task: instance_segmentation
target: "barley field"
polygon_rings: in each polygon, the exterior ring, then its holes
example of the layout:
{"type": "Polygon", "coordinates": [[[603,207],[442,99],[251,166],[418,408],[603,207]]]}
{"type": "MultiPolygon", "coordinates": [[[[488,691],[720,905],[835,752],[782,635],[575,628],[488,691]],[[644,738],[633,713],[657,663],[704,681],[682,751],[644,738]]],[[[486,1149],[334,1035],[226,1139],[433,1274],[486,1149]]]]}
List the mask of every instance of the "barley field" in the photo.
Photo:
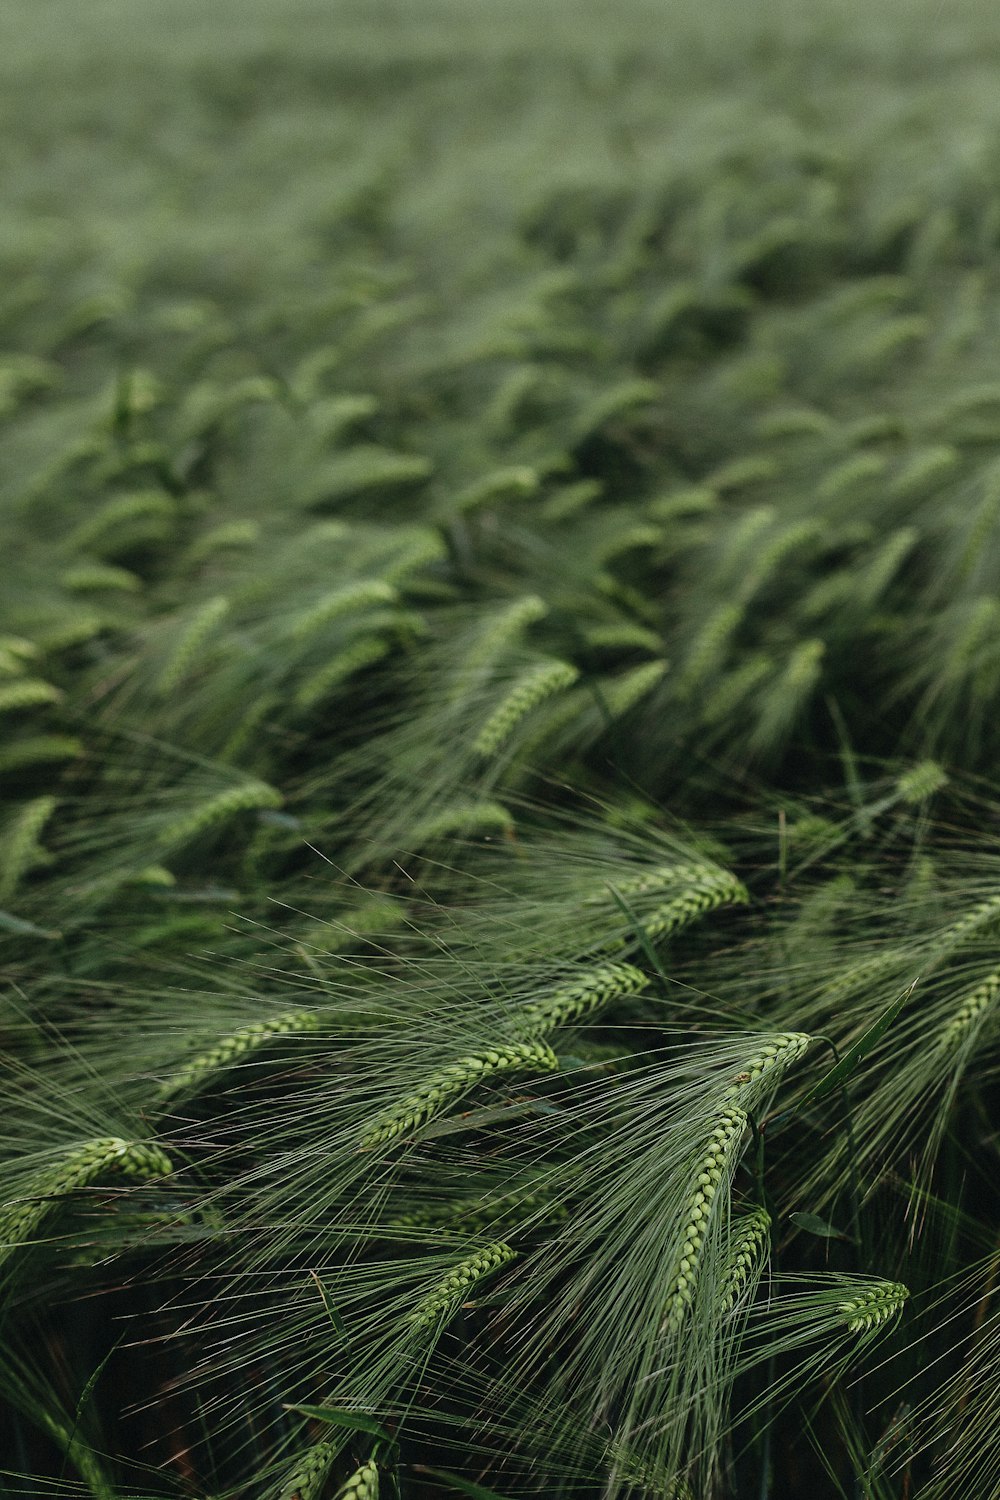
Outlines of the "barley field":
{"type": "Polygon", "coordinates": [[[1000,1472],[1000,9],[981,0],[747,0],[85,0],[6,0],[0,33],[0,1495],[47,1500],[998,1500],[1000,1472]]]}

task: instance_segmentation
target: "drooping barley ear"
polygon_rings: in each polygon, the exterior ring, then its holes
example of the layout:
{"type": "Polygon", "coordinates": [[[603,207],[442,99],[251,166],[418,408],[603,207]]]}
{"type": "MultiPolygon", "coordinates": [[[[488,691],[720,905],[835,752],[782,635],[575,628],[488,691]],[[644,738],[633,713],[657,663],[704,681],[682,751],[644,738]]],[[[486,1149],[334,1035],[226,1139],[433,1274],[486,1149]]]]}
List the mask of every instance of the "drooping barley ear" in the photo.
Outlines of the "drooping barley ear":
{"type": "Polygon", "coordinates": [[[600,689],[602,706],[612,721],[623,717],[652,691],[662,679],[668,670],[668,662],[658,659],[631,669],[612,678],[601,678],[600,689]]]}
{"type": "Polygon", "coordinates": [[[764,653],[756,653],[747,660],[718,679],[717,685],[706,697],[701,712],[702,722],[709,727],[725,722],[743,705],[747,703],[774,671],[774,661],[764,653]]]}
{"type": "Polygon", "coordinates": [[[320,1442],[312,1445],[302,1457],[298,1459],[282,1485],[278,1500],[318,1500],[330,1470],[339,1452],[339,1445],[334,1442],[320,1442]]]}
{"type": "Polygon", "coordinates": [[[633,622],[622,621],[615,623],[591,626],[583,631],[584,639],[589,648],[607,652],[644,650],[656,655],[663,650],[663,638],[654,631],[633,622]]]}
{"type": "Polygon", "coordinates": [[[994,1003],[1000,995],[1000,970],[996,970],[971,992],[942,1031],[939,1041],[942,1048],[949,1050],[957,1046],[968,1036],[972,1034],[977,1022],[994,1003]]]}
{"type": "Polygon", "coordinates": [[[838,1309],[849,1331],[858,1334],[867,1334],[899,1316],[909,1295],[909,1289],[901,1283],[888,1281],[876,1281],[855,1297],[840,1304],[838,1309]]]}
{"type": "Polygon", "coordinates": [[[619,999],[642,991],[649,983],[648,977],[640,970],[627,963],[613,963],[597,967],[579,978],[559,986],[528,1003],[517,1015],[516,1028],[519,1033],[537,1036],[561,1025],[569,1025],[619,999]]]}
{"type": "Polygon", "coordinates": [[[221,523],[196,537],[184,556],[184,563],[192,568],[196,568],[218,553],[252,546],[259,538],[261,526],[255,521],[244,520],[221,523]]]}
{"type": "Polygon", "coordinates": [[[476,1085],[501,1072],[514,1071],[553,1071],[558,1069],[557,1057],[546,1044],[538,1042],[514,1042],[470,1056],[461,1058],[429,1075],[425,1082],[395,1105],[383,1112],[363,1134],[360,1144],[365,1149],[387,1143],[413,1132],[476,1085]]]}
{"type": "Polygon", "coordinates": [[[0,714],[8,713],[30,708],[58,703],[63,697],[62,692],[52,684],[37,678],[18,678],[0,686],[0,714]]]}
{"type": "Polygon", "coordinates": [[[183,682],[206,639],[227,614],[230,608],[229,601],[222,596],[208,601],[197,610],[179,636],[160,673],[156,683],[156,691],[162,697],[168,696],[183,682]]]}
{"type": "Polygon", "coordinates": [[[749,895],[743,883],[727,871],[719,871],[700,879],[687,890],[642,918],[642,926],[648,938],[653,939],[670,934],[694,921],[706,912],[725,905],[746,904],[749,900],[749,895]]]}
{"type": "Polygon", "coordinates": [[[161,847],[180,846],[222,824],[241,812],[279,809],[283,803],[282,795],[274,788],[262,781],[252,780],[229,787],[208,798],[171,822],[159,832],[157,841],[161,847]]]}
{"type": "Polygon", "coordinates": [[[352,642],[328,661],[302,683],[295,695],[295,706],[301,709],[311,709],[321,702],[337,687],[367,668],[376,664],[387,656],[392,648],[391,642],[382,637],[369,635],[352,642]]]}
{"type": "Polygon", "coordinates": [[[267,1020],[250,1024],[222,1039],[212,1047],[203,1051],[163,1082],[158,1091],[159,1100],[171,1100],[182,1094],[191,1093],[217,1074],[237,1065],[279,1037],[314,1031],[318,1025],[318,1019],[313,1011],[296,1010],[285,1012],[267,1020]]]}
{"type": "Polygon", "coordinates": [[[776,1083],[787,1068],[804,1054],[811,1041],[810,1036],[800,1033],[782,1033],[774,1036],[753,1056],[749,1059],[722,1096],[748,1108],[754,1105],[767,1087],[776,1083]]]}
{"type": "Polygon", "coordinates": [[[139,576],[127,569],[109,564],[93,563],[80,565],[65,571],[60,580],[62,587],[72,592],[83,593],[109,592],[134,593],[141,591],[142,581],[139,576]]]}
{"type": "Polygon", "coordinates": [[[804,710],[820,680],[826,649],[824,641],[814,638],[801,641],[791,653],[783,669],[762,695],[756,724],[749,743],[755,751],[766,753],[775,749],[804,710]]]}
{"type": "Polygon", "coordinates": [[[887,494],[894,499],[915,499],[927,494],[930,489],[937,490],[956,470],[961,456],[955,448],[945,444],[939,444],[924,448],[916,453],[895,476],[888,487],[887,494]]]}
{"type": "Polygon", "coordinates": [[[33,766],[42,764],[51,765],[80,758],[85,752],[84,743],[76,737],[59,735],[35,735],[8,743],[0,749],[0,774],[18,772],[33,766]]]}
{"type": "Polygon", "coordinates": [[[350,1476],[344,1485],[338,1492],[337,1500],[378,1500],[379,1492],[379,1474],[375,1459],[370,1459],[350,1476]]]}
{"type": "Polygon", "coordinates": [[[473,747],[475,753],[484,759],[493,757],[501,750],[524,718],[547,699],[571,687],[579,677],[578,669],[569,663],[553,660],[535,664],[519,676],[477,735],[473,747]]]}
{"type": "Polygon", "coordinates": [[[981,928],[991,926],[1000,921],[1000,894],[977,904],[961,917],[942,931],[932,943],[932,951],[941,954],[951,952],[981,928]]]}
{"type": "Polygon", "coordinates": [[[347,615],[360,613],[373,608],[397,603],[399,598],[397,590],[382,579],[369,579],[357,581],[330,592],[296,619],[292,632],[293,639],[304,640],[322,630],[330,623],[347,615]]]}
{"type": "MultiPolygon", "coordinates": [[[[699,880],[706,877],[710,880],[719,873],[711,866],[687,863],[656,866],[635,875],[613,880],[613,890],[627,899],[656,892],[664,888],[699,880]]],[[[607,904],[610,894],[608,884],[603,884],[601,889],[583,898],[586,904],[607,904]]]]}
{"type": "Polygon", "coordinates": [[[679,1256],[668,1281],[669,1294],[663,1328],[672,1334],[679,1334],[696,1288],[702,1248],[719,1189],[727,1186],[737,1165],[749,1119],[741,1108],[731,1107],[718,1115],[709,1135],[705,1150],[692,1175],[692,1190],[685,1206],[679,1256]]]}
{"type": "Polygon", "coordinates": [[[447,1322],[452,1317],[475,1286],[515,1258],[515,1253],[507,1243],[498,1242],[466,1258],[444,1277],[435,1289],[425,1297],[413,1311],[411,1321],[414,1328],[423,1329],[447,1322]]]}
{"type": "Polygon", "coordinates": [[[901,961],[901,955],[899,949],[891,948],[852,965],[832,978],[823,988],[819,998],[825,1003],[843,994],[862,989],[879,977],[882,973],[899,965],[901,961]]]}
{"type": "Polygon", "coordinates": [[[896,789],[898,797],[907,804],[918,804],[926,801],[949,782],[945,772],[934,761],[924,761],[897,778],[896,789]]]}
{"type": "Polygon", "coordinates": [[[35,865],[46,862],[47,857],[39,846],[39,836],[56,808],[56,798],[44,796],[27,803],[4,830],[0,850],[0,900],[7,900],[15,893],[23,876],[35,865]]]}
{"type": "Polygon", "coordinates": [[[514,818],[508,810],[496,801],[461,802],[445,808],[418,823],[407,836],[406,843],[416,850],[443,840],[459,838],[511,838],[515,828],[514,818]]]}
{"type": "Polygon", "coordinates": [[[532,625],[544,618],[548,607],[538,595],[528,595],[487,616],[486,625],[478,630],[454,676],[450,694],[451,701],[459,700],[482,679],[497,660],[532,625]]]}
{"type": "Polygon", "coordinates": [[[526,499],[536,494],[540,486],[540,480],[537,470],[523,465],[498,469],[478,480],[450,500],[447,507],[448,516],[468,515],[489,505],[511,500],[526,499]]]}
{"type": "Polygon", "coordinates": [[[742,1299],[751,1283],[755,1283],[768,1253],[770,1239],[771,1217],[763,1208],[759,1207],[732,1221],[729,1247],[726,1259],[726,1284],[720,1299],[720,1311],[729,1312],[742,1299]]]}
{"type": "Polygon", "coordinates": [[[530,1188],[520,1191],[458,1199],[450,1203],[439,1204],[392,1219],[388,1228],[406,1231],[436,1230],[450,1225],[466,1234],[479,1234],[505,1221],[521,1222],[530,1217],[550,1225],[566,1218],[569,1211],[565,1198],[565,1186],[561,1183],[553,1183],[546,1187],[530,1188]]]}
{"type": "Polygon", "coordinates": [[[59,1160],[39,1171],[18,1198],[0,1205],[0,1261],[33,1235],[60,1200],[68,1194],[90,1185],[105,1174],[116,1174],[142,1181],[169,1175],[173,1169],[170,1159],[158,1147],[114,1137],[88,1140],[65,1151],[59,1160]]]}
{"type": "Polygon", "coordinates": [[[406,544],[389,563],[382,567],[381,574],[383,580],[391,585],[399,587],[412,575],[442,562],[447,556],[446,544],[438,532],[429,528],[419,529],[413,528],[406,544]]]}
{"type": "Polygon", "coordinates": [[[728,654],[733,637],[743,618],[743,605],[734,603],[720,606],[703,625],[690,646],[678,679],[678,691],[684,695],[703,690],[709,679],[715,677],[728,654]]]}

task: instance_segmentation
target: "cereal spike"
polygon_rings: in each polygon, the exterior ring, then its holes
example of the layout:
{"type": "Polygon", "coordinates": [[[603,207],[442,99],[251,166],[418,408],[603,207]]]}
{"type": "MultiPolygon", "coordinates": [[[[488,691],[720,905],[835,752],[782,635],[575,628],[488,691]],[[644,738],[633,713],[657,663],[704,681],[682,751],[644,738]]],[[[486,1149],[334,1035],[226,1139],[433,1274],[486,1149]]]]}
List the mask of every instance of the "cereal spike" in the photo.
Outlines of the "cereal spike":
{"type": "Polygon", "coordinates": [[[229,601],[222,596],[206,601],[192,616],[179,636],[157,681],[156,690],[161,696],[167,696],[182,683],[206,639],[229,611],[229,601]]]}
{"type": "Polygon", "coordinates": [[[671,1334],[679,1334],[686,1313],[692,1302],[698,1274],[701,1251],[719,1188],[728,1181],[735,1167],[748,1122],[746,1114],[739,1108],[731,1107],[717,1116],[707,1142],[705,1152],[693,1175],[693,1190],[686,1206],[680,1253],[669,1280],[670,1292],[664,1326],[671,1334]]]}
{"type": "Polygon", "coordinates": [[[909,1295],[909,1289],[900,1282],[876,1281],[855,1297],[840,1304],[839,1308],[848,1329],[852,1333],[867,1334],[899,1316],[909,1295]]]}
{"type": "Polygon", "coordinates": [[[361,1144],[364,1149],[390,1142],[401,1136],[410,1134],[479,1082],[503,1071],[524,1070],[555,1071],[558,1067],[557,1057],[548,1046],[539,1042],[515,1042],[459,1059],[431,1074],[422,1085],[394,1106],[383,1112],[362,1136],[361,1144]]]}
{"type": "Polygon", "coordinates": [[[477,735],[473,747],[476,754],[485,759],[497,754],[511,737],[520,722],[535,708],[547,699],[571,687],[579,677],[578,669],[568,663],[554,660],[536,663],[517,678],[508,692],[477,735]]]}
{"type": "Polygon", "coordinates": [[[627,963],[611,963],[594,969],[584,976],[557,987],[528,1004],[517,1017],[517,1029],[523,1033],[539,1034],[557,1026],[571,1024],[622,997],[640,992],[647,987],[649,980],[642,971],[627,963]]]}
{"type": "Polygon", "coordinates": [[[199,1054],[165,1081],[158,1091],[160,1099],[171,1099],[179,1094],[191,1092],[212,1076],[235,1065],[277,1037],[315,1030],[319,1022],[313,1011],[297,1010],[285,1012],[268,1020],[252,1023],[223,1038],[214,1046],[199,1054]]]}
{"type": "MultiPolygon", "coordinates": [[[[379,1492],[379,1474],[375,1459],[370,1459],[351,1475],[338,1493],[337,1500],[378,1500],[379,1492]]],[[[301,1500],[307,1500],[306,1496],[301,1500]]]]}
{"type": "Polygon", "coordinates": [[[477,1283],[514,1259],[516,1254],[507,1243],[499,1242],[472,1255],[461,1262],[443,1278],[434,1291],[424,1298],[411,1315],[412,1324],[420,1330],[450,1319],[477,1283]]]}
{"type": "Polygon", "coordinates": [[[160,845],[181,845],[241,812],[268,809],[278,809],[284,800],[276,789],[261,781],[251,780],[229,787],[200,803],[163,829],[158,838],[160,845]]]}
{"type": "Polygon", "coordinates": [[[23,876],[33,867],[49,858],[40,851],[38,838],[56,807],[56,799],[50,796],[43,796],[28,802],[4,830],[0,851],[0,900],[9,899],[16,891],[23,876]]]}
{"type": "Polygon", "coordinates": [[[18,1198],[0,1205],[0,1261],[35,1233],[59,1199],[74,1191],[88,1186],[106,1173],[113,1172],[141,1181],[168,1175],[173,1170],[171,1160],[157,1147],[112,1136],[83,1142],[64,1152],[61,1160],[39,1171],[18,1198]]]}
{"type": "Polygon", "coordinates": [[[771,1223],[770,1215],[760,1206],[733,1221],[727,1263],[727,1284],[720,1301],[721,1310],[728,1312],[736,1305],[755,1276],[768,1251],[771,1223]]]}
{"type": "Polygon", "coordinates": [[[311,1446],[296,1463],[281,1488],[278,1500],[317,1500],[323,1488],[330,1469],[338,1453],[338,1445],[333,1442],[320,1442],[311,1446]]]}
{"type": "Polygon", "coordinates": [[[766,1086],[777,1082],[784,1070],[804,1054],[812,1039],[807,1035],[800,1033],[785,1033],[775,1035],[749,1060],[723,1096],[746,1106],[755,1103],[766,1086]]]}
{"type": "Polygon", "coordinates": [[[743,883],[725,870],[707,874],[681,894],[643,918],[642,925],[647,936],[652,939],[667,935],[689,924],[706,912],[728,904],[747,904],[749,895],[743,883]]]}
{"type": "Polygon", "coordinates": [[[940,1035],[940,1046],[949,1049],[959,1044],[969,1032],[979,1018],[995,1001],[1000,993],[1000,970],[996,970],[969,994],[940,1035]]]}

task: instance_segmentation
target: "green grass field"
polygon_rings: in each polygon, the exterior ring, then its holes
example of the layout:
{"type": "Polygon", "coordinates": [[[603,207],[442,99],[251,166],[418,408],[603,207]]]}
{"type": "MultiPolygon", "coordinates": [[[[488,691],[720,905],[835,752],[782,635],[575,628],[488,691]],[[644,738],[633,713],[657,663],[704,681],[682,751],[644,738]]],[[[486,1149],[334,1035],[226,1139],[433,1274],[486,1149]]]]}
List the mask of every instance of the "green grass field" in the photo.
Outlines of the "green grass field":
{"type": "Polygon", "coordinates": [[[753,4],[490,0],[247,1],[7,0],[0,41],[0,1495],[108,1500],[789,1500],[995,1500],[1000,1490],[1000,782],[1000,9],[982,4],[753,4]]]}

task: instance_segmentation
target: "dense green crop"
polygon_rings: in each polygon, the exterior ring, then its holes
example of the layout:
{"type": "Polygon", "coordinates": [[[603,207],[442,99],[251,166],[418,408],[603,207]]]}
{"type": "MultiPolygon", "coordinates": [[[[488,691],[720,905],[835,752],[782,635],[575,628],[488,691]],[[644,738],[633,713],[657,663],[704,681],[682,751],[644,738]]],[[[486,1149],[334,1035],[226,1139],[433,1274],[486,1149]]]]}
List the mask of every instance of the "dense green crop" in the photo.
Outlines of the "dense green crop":
{"type": "Polygon", "coordinates": [[[994,1500],[1000,1486],[997,1191],[1000,1034],[1000,717],[1000,98],[994,65],[1000,13],[974,0],[881,7],[582,0],[366,0],[362,3],[8,0],[0,73],[4,223],[0,241],[0,1036],[0,1494],[248,1500],[567,1496],[675,1500],[994,1500]]]}

